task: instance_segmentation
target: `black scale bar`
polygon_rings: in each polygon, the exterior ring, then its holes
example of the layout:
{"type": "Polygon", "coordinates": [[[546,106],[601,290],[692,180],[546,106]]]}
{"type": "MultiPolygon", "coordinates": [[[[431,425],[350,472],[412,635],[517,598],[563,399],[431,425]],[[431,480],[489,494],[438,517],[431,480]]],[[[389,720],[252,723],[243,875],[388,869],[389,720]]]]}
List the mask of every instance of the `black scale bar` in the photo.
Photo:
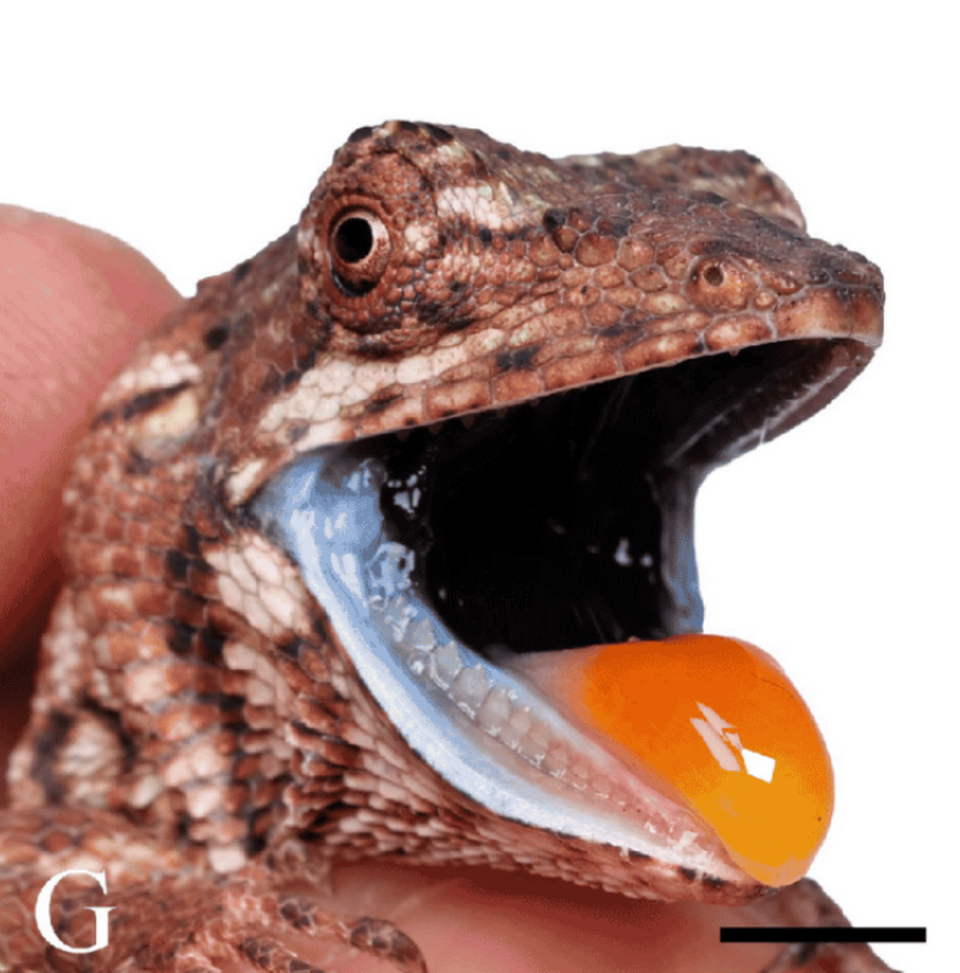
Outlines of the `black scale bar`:
{"type": "Polygon", "coordinates": [[[720,942],[737,943],[863,943],[926,942],[926,927],[720,927],[720,942]]]}

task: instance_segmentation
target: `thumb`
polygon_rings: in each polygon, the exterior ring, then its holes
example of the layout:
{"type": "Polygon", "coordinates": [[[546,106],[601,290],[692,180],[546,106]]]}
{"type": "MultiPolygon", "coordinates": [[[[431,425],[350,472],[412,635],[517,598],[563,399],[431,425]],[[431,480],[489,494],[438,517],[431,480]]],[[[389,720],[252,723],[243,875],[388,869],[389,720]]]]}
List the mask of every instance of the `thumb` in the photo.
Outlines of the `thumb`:
{"type": "MultiPolygon", "coordinates": [[[[9,206],[0,206],[0,665],[17,657],[36,642],[60,576],[56,555],[61,486],[92,401],[141,336],[181,299],[172,286],[145,257],[109,235],[56,218],[9,206]]],[[[17,691],[14,678],[0,679],[5,694],[17,691]]],[[[0,707],[5,730],[11,711],[0,707]]]]}

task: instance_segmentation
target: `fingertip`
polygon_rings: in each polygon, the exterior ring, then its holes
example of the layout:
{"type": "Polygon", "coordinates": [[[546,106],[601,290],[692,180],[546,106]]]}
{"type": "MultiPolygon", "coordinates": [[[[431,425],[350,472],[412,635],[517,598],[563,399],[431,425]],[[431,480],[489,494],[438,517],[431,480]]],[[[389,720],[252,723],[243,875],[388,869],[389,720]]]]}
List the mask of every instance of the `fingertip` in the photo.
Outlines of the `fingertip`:
{"type": "Polygon", "coordinates": [[[170,283],[144,256],[110,235],[53,216],[0,204],[0,361],[0,456],[0,619],[0,654],[12,655],[25,641],[32,641],[38,628],[37,615],[47,607],[51,589],[59,580],[55,559],[60,490],[76,440],[81,433],[91,403],[140,338],[181,299],[170,283]]]}

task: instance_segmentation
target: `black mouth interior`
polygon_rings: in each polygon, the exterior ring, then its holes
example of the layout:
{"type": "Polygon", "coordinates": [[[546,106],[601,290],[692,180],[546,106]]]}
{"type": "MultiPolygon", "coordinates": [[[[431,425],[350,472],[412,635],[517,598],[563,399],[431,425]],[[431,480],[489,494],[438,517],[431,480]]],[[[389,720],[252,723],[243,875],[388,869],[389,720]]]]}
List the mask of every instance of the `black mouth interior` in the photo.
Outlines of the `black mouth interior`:
{"type": "Polygon", "coordinates": [[[415,577],[425,597],[456,636],[479,653],[547,651],[699,630],[703,620],[692,543],[693,500],[707,472],[790,426],[823,404],[818,398],[837,341],[803,340],[766,345],[732,354],[712,355],[559,394],[461,422],[457,418],[432,429],[418,428],[402,439],[392,434],[356,444],[354,448],[376,453],[390,474],[381,494],[381,509],[396,539],[416,552],[415,577]]]}

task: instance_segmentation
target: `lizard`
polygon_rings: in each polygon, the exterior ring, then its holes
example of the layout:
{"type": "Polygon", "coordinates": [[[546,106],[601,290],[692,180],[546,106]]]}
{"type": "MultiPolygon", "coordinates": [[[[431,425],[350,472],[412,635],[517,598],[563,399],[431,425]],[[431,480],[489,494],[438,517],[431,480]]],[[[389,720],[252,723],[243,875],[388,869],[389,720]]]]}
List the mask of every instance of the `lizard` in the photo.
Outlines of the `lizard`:
{"type": "MultiPolygon", "coordinates": [[[[315,895],[331,858],[518,868],[630,896],[731,905],[760,902],[777,923],[844,922],[835,905],[806,878],[777,892],[741,866],[698,816],[624,765],[549,698],[521,662],[584,646],[697,633],[703,620],[691,539],[694,493],[708,472],[820,410],[867,365],[882,337],[883,277],[862,255],[811,238],[792,192],[753,155],[677,147],[551,160],[466,129],[395,121],[356,131],[336,154],[295,227],[234,270],[209,280],[144,343],[102,396],[65,490],[63,539],[68,578],[46,635],[30,724],[10,763],[12,806],[0,819],[0,959],[7,969],[215,970],[241,962],[266,970],[305,970],[303,937],[360,947],[409,971],[425,968],[416,943],[387,921],[335,918],[315,895]],[[51,874],[101,863],[118,908],[107,948],[77,959],[40,936],[30,909],[51,874]]],[[[885,970],[865,947],[787,948],[770,969],[885,970]]],[[[91,942],[90,899],[76,893],[54,905],[62,940],[91,942]]]]}

